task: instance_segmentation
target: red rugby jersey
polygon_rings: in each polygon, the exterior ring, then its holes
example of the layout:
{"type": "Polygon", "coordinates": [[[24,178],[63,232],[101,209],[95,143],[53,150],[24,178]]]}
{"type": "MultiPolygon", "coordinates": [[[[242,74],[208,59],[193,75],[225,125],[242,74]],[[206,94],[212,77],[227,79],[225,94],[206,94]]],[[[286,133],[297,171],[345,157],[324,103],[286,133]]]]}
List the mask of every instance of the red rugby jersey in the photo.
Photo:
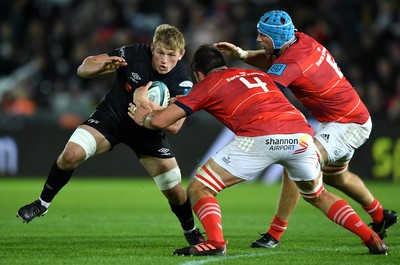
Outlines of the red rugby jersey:
{"type": "Polygon", "coordinates": [[[200,82],[196,84],[188,95],[184,97],[179,97],[175,103],[186,111],[189,116],[192,113],[203,109],[212,115],[238,136],[257,136],[275,134],[306,133],[313,135],[312,128],[307,124],[303,115],[290,103],[268,75],[262,71],[245,69],[231,68],[213,73],[200,82]]]}
{"type": "Polygon", "coordinates": [[[275,60],[268,72],[274,81],[284,86],[289,88],[294,95],[311,113],[319,122],[357,123],[362,124],[366,122],[370,115],[366,107],[353,87],[350,83],[344,76],[335,62],[328,50],[315,40],[303,33],[296,32],[297,41],[284,52],[279,58],[275,60]]]}

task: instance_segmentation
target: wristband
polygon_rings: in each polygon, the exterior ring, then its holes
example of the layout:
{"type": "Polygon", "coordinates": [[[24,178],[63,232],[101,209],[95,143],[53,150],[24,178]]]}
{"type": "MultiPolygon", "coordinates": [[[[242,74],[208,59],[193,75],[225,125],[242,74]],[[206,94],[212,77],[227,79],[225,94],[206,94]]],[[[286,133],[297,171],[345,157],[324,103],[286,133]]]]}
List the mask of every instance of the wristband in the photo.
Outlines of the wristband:
{"type": "Polygon", "coordinates": [[[239,47],[235,47],[237,48],[234,52],[235,57],[241,60],[243,60],[247,59],[248,55],[248,51],[245,51],[239,47]]]}

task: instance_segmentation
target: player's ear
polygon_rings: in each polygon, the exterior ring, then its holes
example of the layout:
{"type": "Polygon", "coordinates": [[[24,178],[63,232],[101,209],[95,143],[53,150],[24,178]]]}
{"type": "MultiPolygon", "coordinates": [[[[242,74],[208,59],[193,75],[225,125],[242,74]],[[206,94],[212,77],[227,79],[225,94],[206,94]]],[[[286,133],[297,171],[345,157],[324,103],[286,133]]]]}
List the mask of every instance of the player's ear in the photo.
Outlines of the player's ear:
{"type": "Polygon", "coordinates": [[[199,71],[195,71],[197,72],[194,72],[195,77],[197,82],[202,81],[206,76],[206,75],[199,71]]]}
{"type": "Polygon", "coordinates": [[[185,49],[183,50],[179,53],[179,59],[177,60],[181,60],[183,57],[185,53],[185,49]]]}

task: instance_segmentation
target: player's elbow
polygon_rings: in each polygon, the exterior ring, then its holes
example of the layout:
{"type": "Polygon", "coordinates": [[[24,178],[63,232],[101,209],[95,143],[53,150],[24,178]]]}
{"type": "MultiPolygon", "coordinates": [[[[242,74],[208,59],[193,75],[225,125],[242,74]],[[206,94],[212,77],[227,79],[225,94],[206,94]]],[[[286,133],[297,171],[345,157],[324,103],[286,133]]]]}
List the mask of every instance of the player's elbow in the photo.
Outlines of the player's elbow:
{"type": "Polygon", "coordinates": [[[83,64],[81,65],[77,68],[77,74],[79,77],[86,78],[91,78],[90,74],[85,70],[85,66],[83,64]]]}
{"type": "Polygon", "coordinates": [[[86,78],[92,78],[97,76],[97,73],[92,69],[95,61],[94,56],[88,56],[88,58],[87,56],[79,67],[78,67],[76,72],[79,77],[86,78]]]}

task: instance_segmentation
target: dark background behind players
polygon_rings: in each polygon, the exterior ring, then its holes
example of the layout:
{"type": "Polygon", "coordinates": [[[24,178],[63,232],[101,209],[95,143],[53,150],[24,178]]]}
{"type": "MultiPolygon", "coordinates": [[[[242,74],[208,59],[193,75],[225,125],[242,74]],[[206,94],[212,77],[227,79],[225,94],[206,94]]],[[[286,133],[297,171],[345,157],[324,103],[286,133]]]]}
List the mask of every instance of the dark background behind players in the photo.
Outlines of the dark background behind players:
{"type": "Polygon", "coordinates": [[[244,48],[257,48],[254,33],[257,18],[265,11],[278,7],[291,13],[296,27],[316,38],[334,54],[338,64],[352,82],[367,105],[373,117],[394,122],[400,121],[400,23],[399,2],[395,0],[353,1],[300,1],[235,1],[224,0],[204,1],[147,1],[121,0],[117,1],[73,0],[17,0],[2,2],[0,13],[0,115],[41,115],[50,119],[61,116],[75,118],[86,117],[93,107],[108,88],[108,83],[103,80],[84,81],[76,76],[76,69],[85,54],[92,54],[119,46],[125,43],[142,42],[149,42],[155,26],[160,23],[170,23],[181,29],[187,39],[187,54],[184,59],[188,62],[194,49],[201,43],[211,43],[222,40],[230,41],[244,48]],[[87,90],[88,82],[95,83],[96,90],[87,90]]]}
{"type": "MultiPolygon", "coordinates": [[[[275,8],[286,10],[291,14],[297,28],[314,37],[331,51],[342,70],[355,87],[367,106],[374,122],[400,123],[400,8],[398,0],[312,1],[291,1],[229,0],[187,1],[123,0],[16,0],[2,2],[0,12],[0,153],[2,143],[8,144],[8,139],[4,140],[5,133],[11,130],[18,133],[25,142],[16,142],[20,146],[28,146],[36,136],[26,137],[22,130],[27,126],[45,125],[56,130],[45,132],[50,135],[60,134],[55,127],[75,128],[91,111],[108,89],[112,78],[108,77],[90,80],[85,80],[76,76],[76,70],[85,55],[103,52],[128,43],[141,42],[150,42],[155,26],[161,23],[170,23],[181,29],[187,40],[185,61],[189,62],[194,50],[202,43],[212,43],[223,40],[230,41],[246,49],[256,49],[255,26],[261,14],[275,8]]],[[[19,166],[9,162],[5,170],[0,167],[0,175],[15,175],[22,170],[37,174],[22,164],[29,160],[33,165],[40,156],[20,151],[19,166]]],[[[191,150],[190,141],[184,134],[178,137],[186,148],[185,153],[196,151],[200,153],[207,150],[207,140],[203,150],[191,150]]],[[[205,114],[187,120],[188,124],[201,126],[200,122],[210,118],[205,114]]],[[[111,174],[114,170],[110,166],[110,173],[104,170],[104,174],[111,174]]],[[[35,171],[42,171],[36,166],[35,171]]]]}

